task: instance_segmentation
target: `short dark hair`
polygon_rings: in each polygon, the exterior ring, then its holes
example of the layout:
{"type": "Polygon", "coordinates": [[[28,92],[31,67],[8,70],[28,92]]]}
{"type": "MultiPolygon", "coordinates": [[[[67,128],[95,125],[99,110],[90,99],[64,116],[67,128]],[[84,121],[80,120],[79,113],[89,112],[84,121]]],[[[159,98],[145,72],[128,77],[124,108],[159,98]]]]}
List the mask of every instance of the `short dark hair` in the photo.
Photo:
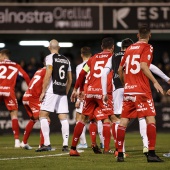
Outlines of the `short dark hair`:
{"type": "Polygon", "coordinates": [[[147,38],[150,33],[150,29],[148,25],[146,24],[142,25],[139,27],[139,30],[140,38],[147,38]]]}
{"type": "Polygon", "coordinates": [[[130,46],[130,45],[134,43],[130,38],[126,38],[122,40],[121,48],[122,46],[122,48],[126,48],[130,46]]]}
{"type": "Polygon", "coordinates": [[[81,48],[81,55],[82,53],[85,57],[88,56],[92,55],[91,50],[91,48],[86,46],[85,46],[81,48]]]}
{"type": "Polygon", "coordinates": [[[11,55],[11,54],[10,50],[6,49],[2,49],[0,52],[2,55],[6,55],[9,59],[11,55]]]}
{"type": "Polygon", "coordinates": [[[113,47],[114,43],[114,41],[112,37],[106,37],[108,38],[104,38],[102,41],[102,48],[105,49],[111,49],[113,47]]]}

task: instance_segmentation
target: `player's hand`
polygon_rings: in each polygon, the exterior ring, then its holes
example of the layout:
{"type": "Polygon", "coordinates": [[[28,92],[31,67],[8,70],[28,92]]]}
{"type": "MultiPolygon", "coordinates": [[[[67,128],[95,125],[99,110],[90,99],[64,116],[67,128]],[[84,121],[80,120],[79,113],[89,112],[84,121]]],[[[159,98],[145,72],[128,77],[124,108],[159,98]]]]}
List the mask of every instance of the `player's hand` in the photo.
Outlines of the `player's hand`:
{"type": "Polygon", "coordinates": [[[45,95],[45,93],[43,91],[40,96],[39,101],[42,102],[45,95]]]}
{"type": "Polygon", "coordinates": [[[164,93],[163,89],[157,81],[155,84],[154,82],[154,86],[158,93],[160,92],[160,93],[164,95],[164,93]]]}
{"type": "Polygon", "coordinates": [[[80,108],[80,105],[81,101],[79,100],[77,100],[75,104],[76,109],[77,108],[80,108]]]}
{"type": "Polygon", "coordinates": [[[170,84],[170,79],[166,82],[169,84],[170,84]]]}
{"type": "Polygon", "coordinates": [[[75,101],[77,97],[77,90],[74,88],[70,98],[71,102],[75,102],[75,101]]]}
{"type": "Polygon", "coordinates": [[[103,95],[103,102],[106,106],[107,105],[108,99],[108,95],[106,94],[107,95],[103,95]]]}
{"type": "Polygon", "coordinates": [[[168,95],[170,95],[170,89],[165,93],[168,95]]]}
{"type": "Polygon", "coordinates": [[[78,95],[81,102],[84,100],[84,95],[85,97],[84,92],[85,91],[80,91],[79,95],[78,95]]]}

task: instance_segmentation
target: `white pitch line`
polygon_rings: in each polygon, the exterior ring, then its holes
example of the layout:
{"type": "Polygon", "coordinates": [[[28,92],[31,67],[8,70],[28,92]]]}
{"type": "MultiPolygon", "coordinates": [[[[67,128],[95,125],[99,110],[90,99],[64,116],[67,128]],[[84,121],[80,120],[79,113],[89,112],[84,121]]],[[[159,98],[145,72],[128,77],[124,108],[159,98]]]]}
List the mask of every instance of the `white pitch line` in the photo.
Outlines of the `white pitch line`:
{"type": "MultiPolygon", "coordinates": [[[[64,153],[60,154],[48,155],[35,156],[29,157],[23,157],[9,158],[4,158],[0,159],[0,161],[3,160],[1,161],[6,160],[13,160],[26,159],[40,158],[48,157],[52,157],[59,156],[67,155],[70,153],[64,153]]],[[[84,152],[84,150],[78,150],[79,154],[80,153],[84,152]]]]}

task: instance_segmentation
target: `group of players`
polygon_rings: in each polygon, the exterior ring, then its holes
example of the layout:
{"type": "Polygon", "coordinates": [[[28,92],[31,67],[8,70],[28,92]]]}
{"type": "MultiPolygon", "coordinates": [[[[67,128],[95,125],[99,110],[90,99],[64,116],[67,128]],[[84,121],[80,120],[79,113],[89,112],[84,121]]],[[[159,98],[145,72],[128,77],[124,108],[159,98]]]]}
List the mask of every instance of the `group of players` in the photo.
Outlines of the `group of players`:
{"type": "MultiPolygon", "coordinates": [[[[162,88],[152,74],[151,71],[161,77],[169,83],[170,78],[165,75],[155,66],[151,64],[153,56],[153,47],[148,42],[151,36],[150,28],[146,24],[140,27],[137,35],[139,40],[134,44],[132,40],[128,39],[123,40],[122,45],[122,51],[113,55],[114,49],[114,43],[112,38],[104,38],[101,46],[103,51],[96,54],[88,60],[86,64],[81,71],[77,80],[70,100],[74,102],[77,97],[84,100],[84,104],[81,119],[76,125],[74,130],[71,148],[70,152],[70,156],[80,156],[76,147],[85,125],[89,119],[102,120],[103,124],[104,149],[103,153],[108,153],[111,133],[110,132],[110,128],[112,125],[112,132],[115,143],[115,147],[118,151],[117,160],[119,162],[124,162],[124,144],[125,132],[128,124],[131,119],[138,118],[140,126],[140,131],[143,141],[144,151],[148,162],[164,162],[155,153],[156,133],[155,116],[156,114],[152,97],[152,93],[150,87],[149,80],[154,84],[155,89],[163,95],[164,93],[162,88]],[[112,97],[112,77],[113,79],[114,86],[113,99],[112,97]],[[112,100],[114,103],[114,108],[113,110],[112,100]],[[115,115],[121,115],[119,118],[115,115]],[[80,90],[77,95],[78,88],[80,90]],[[96,113],[96,109],[100,110],[96,113]],[[88,82],[85,84],[85,80],[88,82]]],[[[92,149],[97,153],[102,153],[96,143],[92,143],[92,149]]],[[[169,94],[169,89],[166,93],[169,94]]]]}
{"type": "MultiPolygon", "coordinates": [[[[70,152],[68,148],[69,128],[67,117],[69,112],[68,107],[67,95],[70,89],[72,81],[71,66],[69,60],[64,56],[59,53],[59,46],[57,40],[50,40],[49,49],[51,54],[47,56],[44,63],[45,67],[38,70],[33,77],[31,81],[26,72],[17,64],[9,60],[10,54],[9,50],[4,49],[0,51],[0,100],[4,100],[6,106],[10,113],[12,121],[12,125],[15,141],[15,147],[21,147],[27,149],[33,149],[28,144],[28,139],[35,123],[39,120],[41,125],[39,148],[35,151],[39,152],[52,150],[50,139],[50,127],[49,129],[50,120],[49,116],[50,112],[56,112],[60,120],[62,127],[63,144],[62,151],[69,152],[70,156],[80,156],[77,150],[77,146],[80,136],[84,140],[83,144],[86,144],[85,137],[82,133],[86,123],[90,120],[90,125],[89,129],[90,133],[93,151],[98,154],[102,153],[96,142],[97,123],[100,139],[104,146],[103,154],[108,154],[112,153],[110,149],[111,129],[115,144],[115,153],[118,162],[123,162],[125,155],[124,140],[126,128],[131,119],[138,118],[140,126],[140,132],[143,140],[144,152],[148,162],[163,162],[155,153],[156,132],[155,119],[156,114],[149,84],[150,79],[157,91],[163,94],[162,88],[152,74],[151,71],[156,74],[162,77],[166,82],[170,83],[170,79],[165,75],[155,66],[151,64],[153,56],[153,47],[148,42],[151,35],[149,27],[145,25],[139,28],[138,37],[139,41],[135,43],[129,38],[123,40],[121,51],[114,54],[114,40],[110,37],[102,39],[102,52],[98,53],[91,57],[90,49],[87,47],[82,48],[81,54],[87,55],[87,59],[80,66],[82,69],[77,77],[74,89],[71,95],[71,101],[74,102],[78,98],[76,103],[77,113],[76,124],[74,130],[70,152]],[[19,128],[17,116],[18,107],[14,89],[18,73],[27,81],[28,88],[23,97],[23,104],[30,118],[25,130],[22,142],[19,141],[19,128]]],[[[166,93],[170,95],[170,90],[166,93]]]]}

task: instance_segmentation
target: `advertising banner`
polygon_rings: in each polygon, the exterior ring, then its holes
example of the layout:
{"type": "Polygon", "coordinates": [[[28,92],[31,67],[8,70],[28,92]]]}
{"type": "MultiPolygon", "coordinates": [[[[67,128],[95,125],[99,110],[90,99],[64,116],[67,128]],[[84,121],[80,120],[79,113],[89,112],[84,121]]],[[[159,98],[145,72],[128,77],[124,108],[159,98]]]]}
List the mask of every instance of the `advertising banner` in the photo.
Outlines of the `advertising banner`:
{"type": "Polygon", "coordinates": [[[74,5],[76,6],[64,4],[66,5],[55,4],[54,6],[43,5],[39,6],[34,5],[32,6],[26,5],[10,6],[6,6],[0,5],[0,29],[2,33],[2,29],[3,30],[7,32],[14,32],[23,33],[20,31],[30,32],[34,33],[33,30],[41,32],[51,32],[55,33],[55,31],[72,30],[99,30],[99,7],[97,6],[80,6],[74,5]]]}
{"type": "Polygon", "coordinates": [[[153,32],[157,33],[164,32],[170,32],[170,8],[167,4],[163,5],[156,5],[156,4],[152,6],[138,5],[133,4],[131,7],[131,5],[123,6],[118,5],[116,6],[104,6],[103,9],[103,28],[106,32],[110,30],[111,31],[125,32],[125,31],[133,33],[138,29],[138,27],[144,24],[148,24],[153,32]]]}
{"type": "Polygon", "coordinates": [[[152,30],[152,33],[170,33],[170,3],[127,3],[126,5],[123,3],[68,3],[61,4],[63,3],[43,4],[45,3],[37,4],[26,3],[18,4],[11,4],[5,5],[1,3],[0,6],[0,33],[66,33],[71,33],[76,34],[80,33],[87,34],[112,33],[135,33],[140,25],[144,24],[148,24],[152,30]]]}

